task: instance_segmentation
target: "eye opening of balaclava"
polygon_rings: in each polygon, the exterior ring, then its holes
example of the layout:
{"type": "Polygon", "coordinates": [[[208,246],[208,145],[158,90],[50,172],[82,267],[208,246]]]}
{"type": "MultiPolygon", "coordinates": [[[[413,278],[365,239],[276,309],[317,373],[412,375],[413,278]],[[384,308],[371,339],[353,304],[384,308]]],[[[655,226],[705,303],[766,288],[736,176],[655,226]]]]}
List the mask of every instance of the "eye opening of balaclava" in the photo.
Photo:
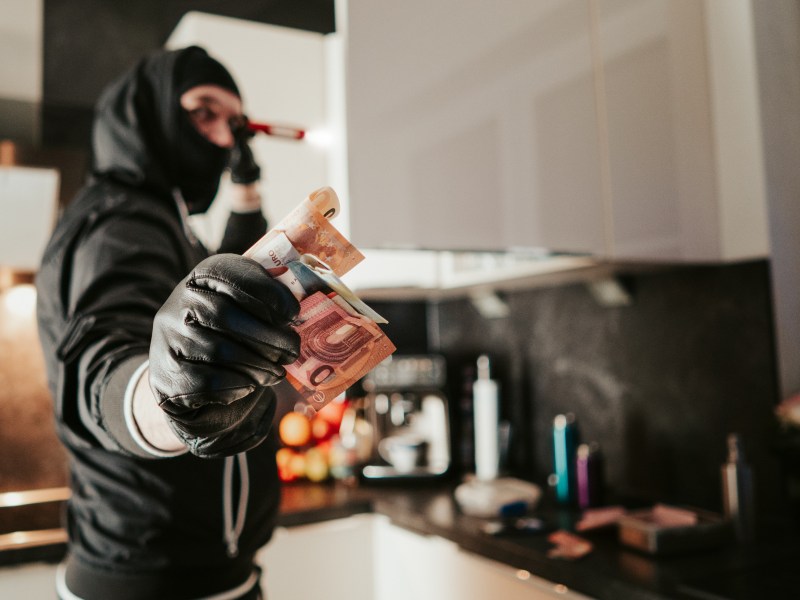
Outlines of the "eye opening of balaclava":
{"type": "Polygon", "coordinates": [[[92,172],[96,177],[107,178],[170,198],[176,189],[180,192],[190,213],[205,213],[216,195],[221,177],[228,161],[229,151],[214,144],[197,131],[180,103],[181,94],[193,87],[206,84],[216,85],[240,96],[237,86],[226,69],[199,47],[192,46],[177,50],[161,50],[144,58],[132,68],[107,86],[97,103],[92,136],[92,172]]]}
{"type": "Polygon", "coordinates": [[[229,156],[229,149],[218,146],[204,137],[193,125],[187,112],[181,105],[180,100],[183,93],[198,85],[215,85],[240,96],[239,90],[230,74],[223,65],[208,55],[204,49],[196,46],[185,48],[177,58],[173,72],[173,92],[172,105],[177,112],[177,118],[173,121],[178,129],[174,133],[170,173],[173,183],[181,192],[190,214],[205,212],[211,204],[217,192],[221,176],[227,164],[229,156]]]}

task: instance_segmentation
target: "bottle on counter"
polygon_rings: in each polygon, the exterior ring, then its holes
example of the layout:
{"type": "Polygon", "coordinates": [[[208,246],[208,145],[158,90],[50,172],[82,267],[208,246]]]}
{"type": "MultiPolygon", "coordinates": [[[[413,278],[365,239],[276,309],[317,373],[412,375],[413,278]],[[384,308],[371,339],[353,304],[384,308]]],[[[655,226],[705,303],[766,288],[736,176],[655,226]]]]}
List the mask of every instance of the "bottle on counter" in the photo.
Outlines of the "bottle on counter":
{"type": "Polygon", "coordinates": [[[584,509],[597,507],[602,505],[604,492],[604,464],[602,454],[598,443],[593,442],[589,444],[584,443],[579,445],[576,452],[576,483],[578,508],[584,509]]]}
{"type": "Polygon", "coordinates": [[[455,499],[463,513],[478,518],[507,519],[524,515],[538,504],[542,494],[541,488],[533,483],[506,476],[499,476],[503,448],[505,444],[501,431],[507,430],[499,418],[500,408],[498,382],[491,377],[489,356],[481,355],[476,362],[477,376],[472,385],[472,393],[475,463],[475,477],[469,476],[455,489],[455,499]]]}
{"type": "Polygon", "coordinates": [[[740,436],[735,433],[730,433],[727,439],[727,447],[728,451],[727,462],[723,464],[721,469],[723,502],[724,514],[732,521],[738,540],[742,542],[748,542],[753,540],[755,535],[755,522],[753,480],[751,467],[746,461],[740,436]]]}
{"type": "Polygon", "coordinates": [[[554,472],[551,478],[557,501],[562,504],[572,504],[576,497],[576,479],[575,475],[576,463],[576,453],[578,440],[576,419],[574,413],[558,414],[554,419],[553,426],[553,446],[554,472]]]}
{"type": "Polygon", "coordinates": [[[498,475],[500,458],[498,433],[499,421],[499,390],[498,383],[491,378],[489,356],[481,355],[477,361],[477,378],[473,385],[473,403],[474,437],[476,477],[483,481],[490,481],[496,479],[498,475]]]}

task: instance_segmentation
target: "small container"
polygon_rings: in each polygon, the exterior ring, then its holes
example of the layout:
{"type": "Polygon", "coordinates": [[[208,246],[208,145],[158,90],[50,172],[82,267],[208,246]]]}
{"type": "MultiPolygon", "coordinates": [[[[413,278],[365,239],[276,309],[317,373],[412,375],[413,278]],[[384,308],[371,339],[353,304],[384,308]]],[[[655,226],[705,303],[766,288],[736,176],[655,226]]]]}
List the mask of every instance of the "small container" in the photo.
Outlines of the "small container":
{"type": "Polygon", "coordinates": [[[579,445],[576,452],[576,477],[577,501],[579,508],[584,509],[602,506],[604,491],[604,468],[603,459],[598,443],[593,443],[579,445]]]}
{"type": "Polygon", "coordinates": [[[722,546],[730,542],[733,536],[730,522],[719,515],[698,509],[657,505],[652,508],[632,512],[618,518],[618,532],[619,540],[622,544],[649,554],[661,556],[683,554],[722,546]]]}
{"type": "Polygon", "coordinates": [[[572,413],[556,415],[553,426],[554,472],[553,479],[557,502],[564,504],[571,504],[575,499],[575,478],[577,435],[577,427],[575,417],[572,413]]]}
{"type": "Polygon", "coordinates": [[[745,459],[741,439],[736,433],[731,433],[727,439],[728,453],[727,462],[722,465],[721,472],[724,515],[733,523],[737,538],[741,542],[751,542],[755,536],[755,525],[752,471],[745,459]]]}

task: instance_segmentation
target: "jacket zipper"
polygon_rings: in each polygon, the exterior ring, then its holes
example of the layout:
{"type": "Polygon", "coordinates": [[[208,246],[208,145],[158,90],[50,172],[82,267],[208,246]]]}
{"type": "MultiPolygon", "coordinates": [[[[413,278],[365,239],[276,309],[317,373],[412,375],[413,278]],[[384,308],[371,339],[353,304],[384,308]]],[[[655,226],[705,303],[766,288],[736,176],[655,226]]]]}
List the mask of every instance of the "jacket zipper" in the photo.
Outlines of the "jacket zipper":
{"type": "Polygon", "coordinates": [[[238,542],[244,527],[249,493],[249,474],[246,453],[241,453],[235,456],[225,457],[223,477],[223,507],[224,539],[228,556],[233,557],[237,556],[239,551],[238,542]],[[239,470],[240,490],[237,511],[234,519],[233,506],[233,482],[234,470],[237,465],[239,470]]]}

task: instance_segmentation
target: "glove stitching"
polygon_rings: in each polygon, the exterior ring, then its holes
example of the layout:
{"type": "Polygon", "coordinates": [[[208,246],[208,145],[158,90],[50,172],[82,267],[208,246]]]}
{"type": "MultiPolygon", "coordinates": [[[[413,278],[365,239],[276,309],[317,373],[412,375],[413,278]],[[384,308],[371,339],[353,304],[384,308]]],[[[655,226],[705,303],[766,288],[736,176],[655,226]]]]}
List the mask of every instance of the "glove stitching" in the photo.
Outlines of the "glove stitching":
{"type": "MultiPolygon", "coordinates": [[[[292,360],[288,364],[295,361],[299,356],[299,352],[298,354],[269,342],[249,335],[243,332],[231,332],[231,330],[221,327],[210,321],[203,320],[190,313],[185,316],[184,323],[190,325],[195,323],[205,328],[225,334],[235,334],[235,336],[252,342],[259,346],[269,348],[274,350],[280,354],[288,356],[292,360]]],[[[198,358],[196,357],[190,357],[183,355],[186,358],[198,358]]],[[[202,362],[211,362],[206,359],[202,362]]]]}
{"type": "MultiPolygon", "coordinates": [[[[278,369],[271,369],[249,362],[244,362],[240,361],[236,362],[213,360],[205,356],[199,355],[198,356],[185,354],[179,349],[173,349],[172,351],[177,361],[182,362],[210,364],[213,363],[228,366],[245,366],[259,371],[268,373],[276,377],[280,378],[285,376],[285,370],[279,362],[278,369]]],[[[265,343],[264,345],[274,348],[279,352],[282,352],[274,346],[265,343]]]]}
{"type": "MultiPolygon", "coordinates": [[[[281,312],[278,307],[274,302],[267,302],[254,296],[230,280],[225,279],[219,276],[208,274],[207,275],[197,276],[187,282],[187,287],[192,290],[199,293],[205,293],[214,296],[227,296],[224,293],[197,285],[200,280],[209,280],[219,282],[227,285],[257,303],[265,306],[277,312],[281,312]]],[[[286,320],[291,322],[291,319],[286,320]]]]}
{"type": "MultiPolygon", "coordinates": [[[[241,399],[243,399],[253,393],[259,387],[252,384],[247,385],[222,388],[214,391],[218,393],[239,390],[248,390],[248,394],[241,399]]],[[[175,401],[175,400],[188,398],[197,394],[196,392],[194,393],[190,393],[174,395],[167,397],[164,401],[175,401]]],[[[188,408],[201,408],[208,404],[228,405],[228,403],[211,401],[213,402],[205,402],[197,406],[191,406],[188,408]]]]}
{"type": "MultiPolygon", "coordinates": [[[[275,376],[276,377],[283,377],[284,375],[276,370],[272,369],[248,362],[238,361],[234,362],[230,361],[220,361],[219,359],[213,360],[204,356],[199,356],[181,355],[180,360],[182,362],[195,363],[210,364],[226,366],[241,366],[248,367],[261,372],[265,372],[275,376]]],[[[279,365],[281,371],[285,371],[280,364],[279,365]]]]}

